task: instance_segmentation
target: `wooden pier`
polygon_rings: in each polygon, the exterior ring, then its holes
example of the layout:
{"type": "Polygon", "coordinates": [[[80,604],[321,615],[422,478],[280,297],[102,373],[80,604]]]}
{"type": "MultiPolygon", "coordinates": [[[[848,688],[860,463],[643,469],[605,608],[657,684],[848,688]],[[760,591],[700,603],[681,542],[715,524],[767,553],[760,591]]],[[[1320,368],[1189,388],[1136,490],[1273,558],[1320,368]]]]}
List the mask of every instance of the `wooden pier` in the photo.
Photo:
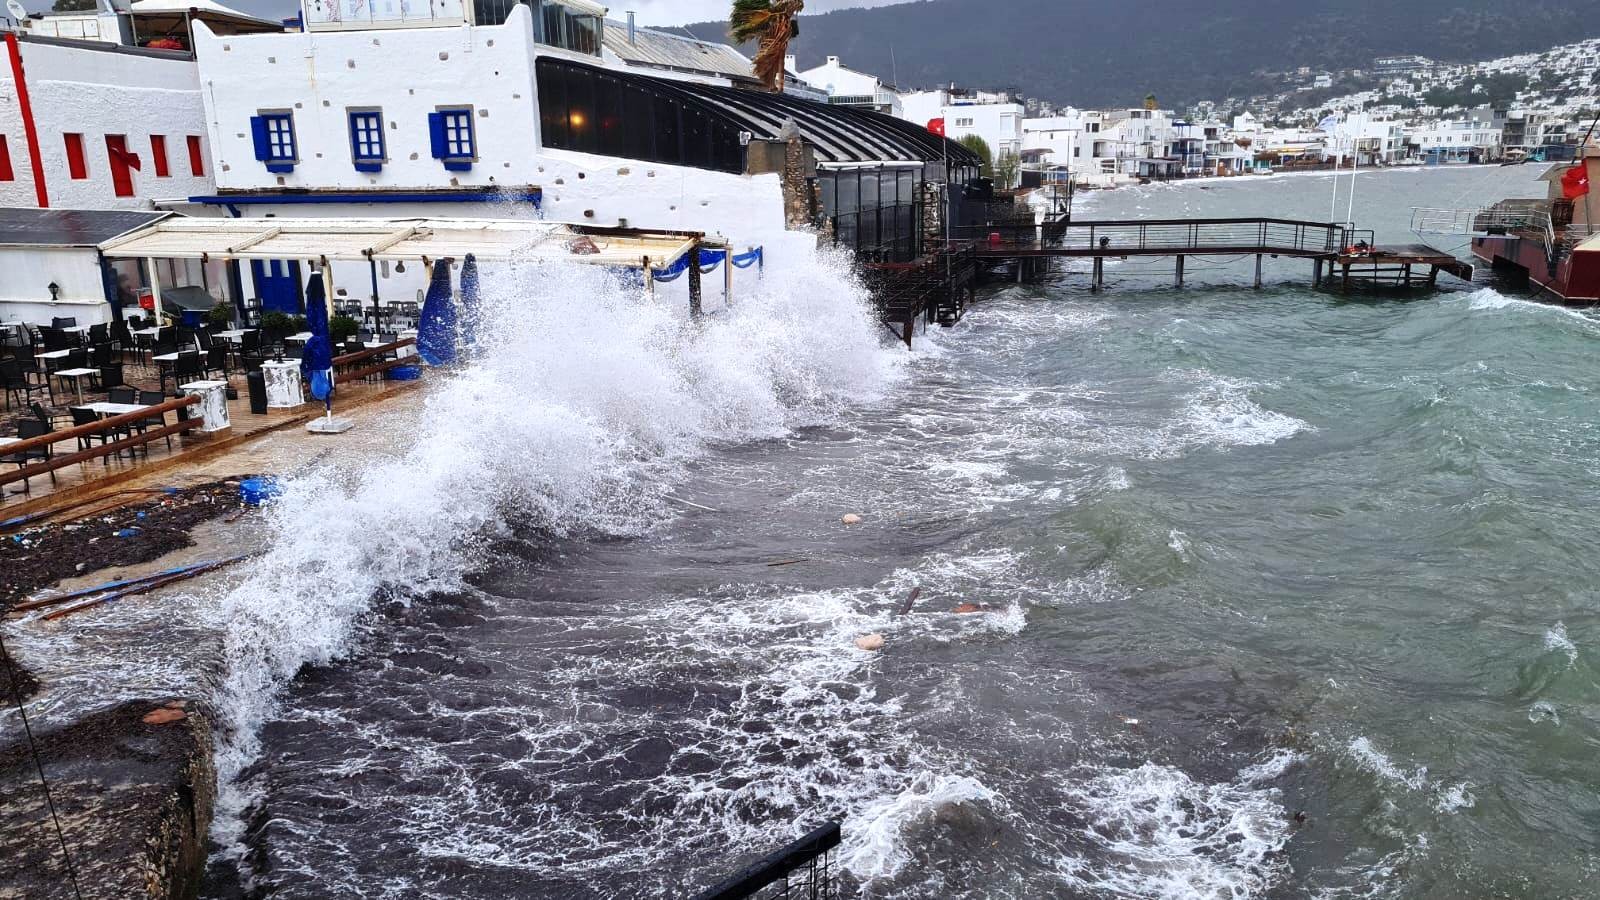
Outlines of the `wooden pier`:
{"type": "MultiPolygon", "coordinates": [[[[1348,292],[1352,284],[1409,288],[1418,285],[1435,286],[1440,271],[1469,282],[1473,278],[1474,267],[1446,253],[1420,243],[1390,247],[1375,247],[1365,252],[1339,252],[1327,268],[1327,279],[1337,279],[1340,290],[1348,292]]],[[[1324,281],[1322,266],[1317,264],[1313,285],[1321,285],[1324,281]]]]}
{"type": "Polygon", "coordinates": [[[1037,261],[1050,258],[1092,258],[1091,287],[1096,290],[1104,287],[1104,260],[1144,256],[1174,257],[1174,284],[1182,287],[1187,257],[1254,257],[1253,286],[1261,288],[1264,258],[1306,258],[1313,262],[1312,285],[1322,287],[1334,282],[1342,291],[1356,285],[1409,287],[1415,284],[1434,285],[1440,271],[1470,281],[1474,268],[1451,255],[1424,245],[1375,247],[1371,233],[1342,224],[1266,217],[1116,221],[1063,221],[1021,226],[1010,224],[964,229],[961,242],[971,247],[978,262],[991,268],[1009,262],[1018,276],[1038,271],[1037,261]]]}
{"type": "Polygon", "coordinates": [[[1372,232],[1334,223],[1264,217],[1179,219],[1070,221],[1064,218],[1038,223],[1010,221],[957,228],[940,248],[910,263],[864,263],[865,276],[886,326],[909,346],[918,323],[950,325],[959,320],[974,297],[974,284],[985,278],[1003,277],[1021,283],[1042,280],[1056,257],[1092,259],[1090,286],[1095,292],[1105,288],[1105,260],[1138,257],[1173,257],[1174,285],[1183,287],[1188,257],[1254,258],[1252,287],[1262,288],[1264,263],[1268,257],[1310,260],[1312,286],[1323,289],[1434,287],[1441,272],[1470,281],[1474,267],[1445,252],[1420,244],[1375,247],[1372,232]]]}

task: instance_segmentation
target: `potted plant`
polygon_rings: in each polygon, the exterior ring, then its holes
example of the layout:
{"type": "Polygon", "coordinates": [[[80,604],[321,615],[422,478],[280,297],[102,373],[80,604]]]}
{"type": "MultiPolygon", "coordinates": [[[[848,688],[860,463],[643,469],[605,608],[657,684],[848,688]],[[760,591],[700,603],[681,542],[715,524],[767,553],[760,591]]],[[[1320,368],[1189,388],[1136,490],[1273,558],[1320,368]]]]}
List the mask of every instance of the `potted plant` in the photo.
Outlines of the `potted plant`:
{"type": "Polygon", "coordinates": [[[219,302],[207,312],[206,318],[209,325],[218,330],[226,330],[232,327],[233,319],[233,311],[230,305],[224,302],[219,302]]]}
{"type": "Polygon", "coordinates": [[[281,311],[273,310],[263,314],[261,318],[261,327],[269,342],[279,342],[286,336],[292,333],[292,322],[289,316],[281,311]]]}
{"type": "Polygon", "coordinates": [[[332,317],[329,322],[330,340],[336,345],[343,343],[356,334],[359,330],[359,323],[351,316],[340,314],[332,317]]]}

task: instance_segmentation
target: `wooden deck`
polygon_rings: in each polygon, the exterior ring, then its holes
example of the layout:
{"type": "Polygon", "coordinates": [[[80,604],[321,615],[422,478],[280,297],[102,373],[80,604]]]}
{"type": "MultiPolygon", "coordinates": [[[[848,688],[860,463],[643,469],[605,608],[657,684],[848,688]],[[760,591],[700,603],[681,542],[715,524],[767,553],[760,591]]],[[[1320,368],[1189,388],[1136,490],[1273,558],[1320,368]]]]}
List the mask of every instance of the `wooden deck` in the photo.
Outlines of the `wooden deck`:
{"type": "MultiPolygon", "coordinates": [[[[1341,252],[1334,256],[1328,270],[1328,278],[1337,280],[1341,290],[1348,290],[1355,284],[1408,288],[1419,285],[1434,286],[1440,271],[1470,282],[1475,268],[1449,254],[1423,244],[1410,244],[1375,248],[1365,253],[1341,252]]],[[[1318,282],[1322,281],[1319,265],[1318,282]]]]}

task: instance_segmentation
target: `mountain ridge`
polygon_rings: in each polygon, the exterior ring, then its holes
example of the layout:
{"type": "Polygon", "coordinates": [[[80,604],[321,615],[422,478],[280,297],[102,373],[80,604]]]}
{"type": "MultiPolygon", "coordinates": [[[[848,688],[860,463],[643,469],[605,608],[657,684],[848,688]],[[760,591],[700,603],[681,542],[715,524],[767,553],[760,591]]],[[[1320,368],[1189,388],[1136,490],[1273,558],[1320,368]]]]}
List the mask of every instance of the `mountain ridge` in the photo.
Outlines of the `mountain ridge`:
{"type": "MultiPolygon", "coordinates": [[[[1514,7],[1482,0],[1347,0],[1301,9],[1266,0],[1238,0],[1219,10],[1168,0],[1152,0],[1136,5],[1099,5],[1081,0],[923,0],[912,3],[801,16],[799,37],[791,46],[801,70],[821,63],[827,55],[839,56],[844,64],[906,87],[930,88],[953,81],[963,86],[1020,90],[1029,97],[1089,107],[1135,106],[1150,92],[1165,106],[1265,92],[1280,80],[1271,74],[1305,66],[1321,69],[1366,68],[1378,56],[1417,54],[1440,60],[1465,62],[1536,50],[1600,35],[1600,17],[1591,0],[1528,0],[1514,7]]],[[[727,41],[725,22],[704,22],[686,27],[699,38],[727,41]]]]}

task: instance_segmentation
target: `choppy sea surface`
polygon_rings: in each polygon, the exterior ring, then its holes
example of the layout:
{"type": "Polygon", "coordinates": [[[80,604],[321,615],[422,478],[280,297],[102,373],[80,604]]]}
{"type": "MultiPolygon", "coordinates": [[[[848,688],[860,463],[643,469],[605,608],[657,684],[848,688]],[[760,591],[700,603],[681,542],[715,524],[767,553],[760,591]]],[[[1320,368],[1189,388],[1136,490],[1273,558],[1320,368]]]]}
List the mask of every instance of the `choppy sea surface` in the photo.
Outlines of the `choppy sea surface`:
{"type": "MultiPolygon", "coordinates": [[[[357,465],[326,461],[296,479],[266,524],[273,547],[262,567],[200,604],[219,649],[207,683],[222,708],[224,792],[212,896],[545,898],[682,897],[825,819],[843,822],[846,892],[861,897],[1419,898],[1592,896],[1600,848],[1600,569],[1592,548],[1600,520],[1600,316],[1544,303],[1492,274],[1404,294],[1327,294],[1309,290],[1310,262],[1269,260],[1265,289],[1249,289],[1252,261],[1189,260],[1184,289],[1173,289],[1170,259],[1111,262],[1101,294],[1071,265],[1037,285],[994,287],[957,327],[933,332],[910,354],[885,342],[840,266],[825,259],[771,279],[762,295],[696,329],[590,273],[527,269],[493,287],[521,327],[467,374],[429,386],[427,406],[395,428],[391,449],[357,465]],[[854,648],[866,632],[885,636],[882,652],[854,648]]],[[[1135,188],[1080,199],[1094,218],[1254,215],[1327,218],[1330,178],[1293,176],[1135,188]]],[[[1353,218],[1383,240],[1410,242],[1409,209],[1542,195],[1536,167],[1397,171],[1359,176],[1353,218]]],[[[52,651],[34,638],[30,663],[52,651]]]]}

